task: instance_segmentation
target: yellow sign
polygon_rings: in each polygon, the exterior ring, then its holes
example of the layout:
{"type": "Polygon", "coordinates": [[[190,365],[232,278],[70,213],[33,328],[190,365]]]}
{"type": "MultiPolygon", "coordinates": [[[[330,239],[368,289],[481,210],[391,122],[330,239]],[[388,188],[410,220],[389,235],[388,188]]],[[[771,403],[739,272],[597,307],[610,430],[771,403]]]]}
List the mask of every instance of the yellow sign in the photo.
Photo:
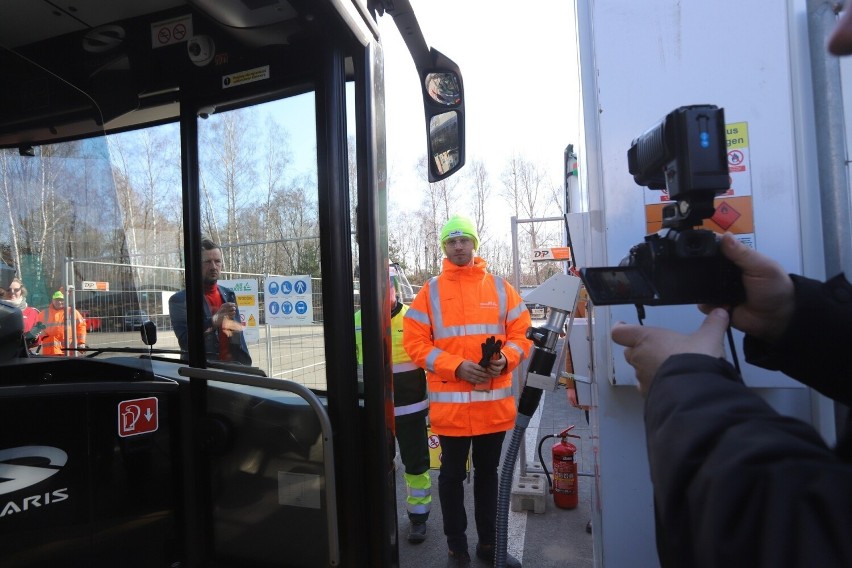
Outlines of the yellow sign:
{"type": "MultiPolygon", "coordinates": [[[[427,427],[427,434],[430,457],[430,469],[439,470],[441,465],[441,449],[439,436],[432,432],[431,427],[427,427]]],[[[466,471],[470,472],[470,453],[466,462],[466,471]]]]}
{"type": "Polygon", "coordinates": [[[265,66],[256,68],[231,74],[222,77],[222,88],[229,88],[244,84],[270,79],[270,65],[265,66]]]}
{"type": "Polygon", "coordinates": [[[726,136],[727,148],[728,150],[745,148],[749,146],[747,122],[737,122],[737,123],[726,124],[726,136]]]}

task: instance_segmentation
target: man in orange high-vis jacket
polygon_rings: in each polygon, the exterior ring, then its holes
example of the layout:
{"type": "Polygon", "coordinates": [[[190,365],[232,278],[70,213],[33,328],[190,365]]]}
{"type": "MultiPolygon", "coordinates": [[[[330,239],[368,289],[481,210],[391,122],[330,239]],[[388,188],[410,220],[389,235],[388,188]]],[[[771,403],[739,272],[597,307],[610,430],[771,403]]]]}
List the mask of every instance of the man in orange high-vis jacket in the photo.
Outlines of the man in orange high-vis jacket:
{"type": "MultiPolygon", "coordinates": [[[[405,316],[403,344],[414,363],[426,370],[432,431],[439,436],[442,450],[439,478],[439,495],[451,566],[470,566],[466,535],[467,519],[464,504],[465,465],[471,446],[474,474],[474,506],[478,540],[476,555],[487,562],[493,562],[497,513],[498,469],[505,433],[515,425],[516,409],[512,388],[512,372],[528,354],[532,342],[525,337],[532,320],[520,295],[508,282],[487,272],[486,262],[474,254],[479,245],[478,233],[472,220],[454,215],[441,230],[441,244],[446,255],[441,274],[429,280],[418,293],[405,316]],[[487,368],[481,367],[482,345],[492,336],[502,342],[502,351],[494,355],[487,368]]],[[[518,560],[508,555],[506,566],[520,566],[518,560]]]]}
{"type": "Polygon", "coordinates": [[[85,348],[86,334],[86,325],[85,320],[78,310],[74,310],[73,321],[69,321],[70,311],[65,304],[65,296],[60,290],[53,294],[49,307],[41,312],[38,320],[46,327],[42,333],[41,350],[42,355],[60,356],[66,354],[63,348],[63,344],[67,336],[69,347],[85,348]],[[73,344],[72,325],[76,325],[77,345],[73,344]]]}

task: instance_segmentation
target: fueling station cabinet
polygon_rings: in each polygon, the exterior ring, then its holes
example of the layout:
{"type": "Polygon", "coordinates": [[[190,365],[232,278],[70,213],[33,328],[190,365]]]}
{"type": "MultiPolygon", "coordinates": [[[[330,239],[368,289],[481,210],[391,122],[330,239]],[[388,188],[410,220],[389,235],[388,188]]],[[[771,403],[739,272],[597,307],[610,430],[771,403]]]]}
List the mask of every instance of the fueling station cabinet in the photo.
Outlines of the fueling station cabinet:
{"type": "Polygon", "coordinates": [[[149,361],[121,358],[121,364],[112,364],[107,360],[57,358],[51,359],[23,359],[0,370],[0,477],[4,479],[0,496],[0,547],[3,566],[160,566],[179,565],[181,558],[176,438],[169,435],[178,425],[178,383],[152,376],[149,361]]]}

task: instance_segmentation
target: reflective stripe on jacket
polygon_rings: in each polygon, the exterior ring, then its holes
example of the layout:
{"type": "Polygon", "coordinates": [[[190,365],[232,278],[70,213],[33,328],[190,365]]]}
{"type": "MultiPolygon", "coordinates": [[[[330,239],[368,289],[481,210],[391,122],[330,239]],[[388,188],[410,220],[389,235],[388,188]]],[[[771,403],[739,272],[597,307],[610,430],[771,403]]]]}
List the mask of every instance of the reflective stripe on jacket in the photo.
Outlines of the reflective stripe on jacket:
{"type": "MultiPolygon", "coordinates": [[[[75,347],[71,344],[72,340],[70,322],[66,322],[64,310],[70,312],[70,308],[66,307],[61,310],[54,309],[52,305],[48,305],[47,309],[43,310],[39,315],[38,321],[42,322],[46,328],[43,332],[43,339],[41,345],[41,355],[61,355],[65,353],[62,346],[68,333],[68,346],[75,347]]],[[[78,344],[84,344],[86,339],[86,326],[85,321],[80,312],[75,310],[73,315],[76,322],[76,331],[78,344]]]]}
{"type": "MultiPolygon", "coordinates": [[[[401,303],[401,308],[391,319],[392,362],[393,364],[394,414],[396,418],[426,415],[428,408],[425,373],[413,362],[403,346],[403,324],[405,314],[410,307],[401,303]]],[[[361,315],[360,309],[355,315],[356,342],[357,356],[359,367],[363,364],[362,348],[361,315]]]]}
{"type": "Polygon", "coordinates": [[[471,266],[459,267],[444,258],[442,273],[425,284],[412,303],[404,321],[404,346],[414,362],[426,369],[430,403],[430,423],[435,434],[451,436],[470,436],[505,431],[513,427],[516,413],[515,402],[512,393],[512,372],[528,353],[531,343],[525,336],[531,324],[530,315],[518,292],[502,278],[488,274],[484,260],[477,256],[471,266]],[[503,374],[493,379],[485,391],[473,391],[473,384],[455,377],[455,371],[464,360],[478,362],[482,357],[481,345],[492,335],[503,342],[502,352],[508,362],[503,374]]]}

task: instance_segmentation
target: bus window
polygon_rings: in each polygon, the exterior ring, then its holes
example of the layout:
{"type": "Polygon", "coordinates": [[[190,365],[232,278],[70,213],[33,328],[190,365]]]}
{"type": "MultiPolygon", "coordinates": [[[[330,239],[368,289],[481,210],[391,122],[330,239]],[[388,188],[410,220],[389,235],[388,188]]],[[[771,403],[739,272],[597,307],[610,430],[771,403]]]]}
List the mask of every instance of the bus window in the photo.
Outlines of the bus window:
{"type": "Polygon", "coordinates": [[[267,376],[297,381],[314,390],[326,391],[318,213],[316,138],[316,117],[313,91],[293,97],[210,115],[199,121],[200,180],[202,191],[202,233],[220,246],[224,266],[219,285],[234,291],[240,315],[240,328],[233,333],[242,335],[251,357],[251,366],[260,368],[267,376]]]}

